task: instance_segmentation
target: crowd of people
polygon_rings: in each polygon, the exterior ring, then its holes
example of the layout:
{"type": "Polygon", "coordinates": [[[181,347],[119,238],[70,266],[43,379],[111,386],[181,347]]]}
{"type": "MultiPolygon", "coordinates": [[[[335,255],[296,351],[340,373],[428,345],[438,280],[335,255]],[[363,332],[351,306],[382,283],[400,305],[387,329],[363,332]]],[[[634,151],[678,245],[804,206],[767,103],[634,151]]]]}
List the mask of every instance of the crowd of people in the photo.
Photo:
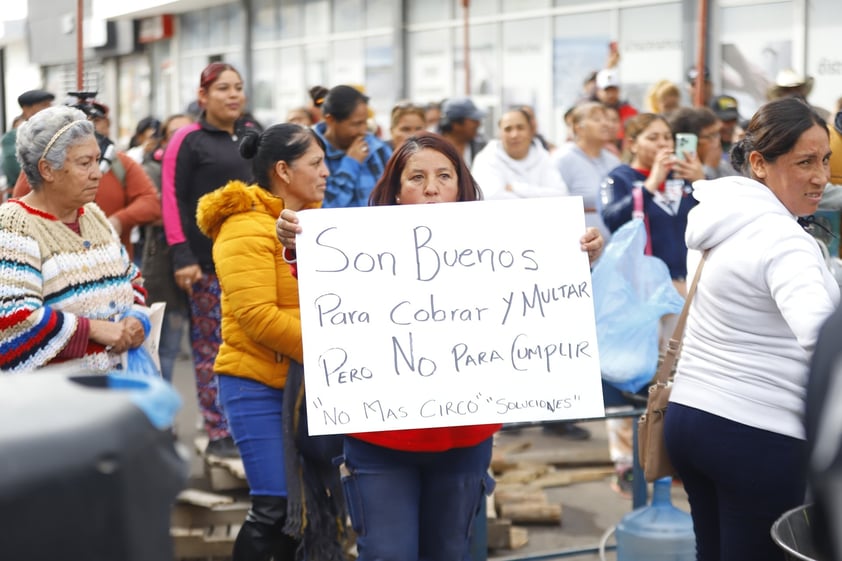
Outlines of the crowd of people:
{"type": "MultiPolygon", "coordinates": [[[[0,208],[0,283],[4,288],[0,310],[0,371],[87,369],[105,372],[118,367],[120,353],[143,344],[145,304],[166,301],[159,351],[162,377],[170,379],[188,327],[199,406],[211,456],[242,457],[253,503],[234,545],[233,560],[293,561],[298,551],[314,557],[341,560],[347,508],[360,559],[465,559],[473,521],[493,483],[488,473],[495,424],[347,434],[328,459],[309,456],[300,437],[303,352],[296,263],[297,210],[581,195],[586,227],[580,246],[593,265],[613,233],[637,216],[645,221],[648,254],[662,260],[680,295],[703,250],[707,261],[690,313],[666,428],[668,449],[689,497],[700,560],[782,558],[768,534],[774,519],[805,500],[803,413],[809,362],[821,327],[839,303],[839,289],[816,242],[797,219],[816,214],[830,179],[831,142],[842,133],[842,112],[830,124],[806,101],[807,79],[787,74],[751,120],[744,120],[734,97],[714,94],[707,69],[689,69],[685,94],[702,104],[682,104],[682,87],[665,79],[652,85],[642,112],[623,99],[616,60],[586,79],[582,97],[566,114],[567,137],[556,145],[539,134],[535,110],[526,104],[504,108],[493,131],[480,132],[489,113],[464,96],[424,105],[403,100],[392,108],[387,135],[376,125],[364,88],[352,84],[310,88],[310,104],[290,111],[285,122],[264,128],[248,112],[243,77],[233,65],[214,61],[203,70],[197,83],[197,112],[141,119],[124,152],[110,138],[109,108],[95,99],[80,98],[70,106],[53,106],[54,94],[37,89],[20,95],[21,123],[3,138],[3,169],[12,191],[0,208]],[[676,144],[677,134],[694,138],[690,150],[676,144]]],[[[632,457],[626,421],[609,422],[617,492],[629,496],[632,457]]],[[[545,425],[563,439],[589,438],[587,430],[568,421],[545,425]]],[[[670,318],[663,318],[665,339],[671,334],[670,318]]]]}

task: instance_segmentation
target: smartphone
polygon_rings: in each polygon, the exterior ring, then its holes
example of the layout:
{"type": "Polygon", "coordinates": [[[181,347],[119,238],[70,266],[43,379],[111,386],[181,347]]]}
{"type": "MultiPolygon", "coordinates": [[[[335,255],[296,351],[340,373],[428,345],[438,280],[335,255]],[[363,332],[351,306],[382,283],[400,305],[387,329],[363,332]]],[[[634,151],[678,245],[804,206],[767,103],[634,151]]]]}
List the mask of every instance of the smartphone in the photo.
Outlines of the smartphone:
{"type": "Polygon", "coordinates": [[[677,159],[686,160],[686,154],[694,153],[695,155],[697,149],[698,137],[692,133],[676,133],[675,138],[675,151],[677,159]]]}

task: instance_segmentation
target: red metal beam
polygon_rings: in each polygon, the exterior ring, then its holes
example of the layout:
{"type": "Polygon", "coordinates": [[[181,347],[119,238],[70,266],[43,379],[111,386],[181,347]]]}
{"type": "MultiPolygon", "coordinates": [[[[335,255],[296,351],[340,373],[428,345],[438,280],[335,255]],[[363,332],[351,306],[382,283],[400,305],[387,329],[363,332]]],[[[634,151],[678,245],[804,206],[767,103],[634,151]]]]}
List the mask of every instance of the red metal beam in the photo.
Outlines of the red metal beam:
{"type": "Polygon", "coordinates": [[[698,23],[698,39],[697,43],[698,47],[696,61],[697,75],[695,81],[695,94],[694,105],[698,107],[704,105],[703,99],[705,78],[704,71],[706,64],[706,59],[705,55],[706,51],[707,35],[708,7],[708,0],[699,0],[698,23]]]}
{"type": "Polygon", "coordinates": [[[76,56],[77,60],[76,79],[76,91],[80,92],[83,91],[84,86],[83,82],[84,70],[84,62],[83,41],[84,37],[83,32],[84,11],[83,0],[77,0],[76,19],[76,56]]]}
{"type": "Polygon", "coordinates": [[[470,96],[471,91],[470,72],[470,56],[469,33],[469,14],[470,0],[462,0],[464,18],[463,29],[464,53],[465,91],[465,96],[470,96]]]}

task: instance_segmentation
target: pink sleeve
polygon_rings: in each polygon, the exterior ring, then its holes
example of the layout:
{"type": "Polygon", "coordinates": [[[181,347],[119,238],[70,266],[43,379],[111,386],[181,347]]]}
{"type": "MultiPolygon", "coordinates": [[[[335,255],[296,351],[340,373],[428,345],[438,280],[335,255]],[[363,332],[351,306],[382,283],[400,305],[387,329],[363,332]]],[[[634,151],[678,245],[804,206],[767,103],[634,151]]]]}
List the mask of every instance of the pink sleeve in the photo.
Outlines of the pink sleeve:
{"type": "Polygon", "coordinates": [[[197,122],[177,130],[170,141],[165,151],[162,163],[161,195],[162,219],[168,245],[175,245],[186,241],[176,193],[178,187],[184,190],[184,186],[176,185],[176,179],[184,180],[186,170],[178,170],[180,159],[183,167],[185,158],[182,153],[184,139],[191,133],[197,131],[201,127],[197,122]]]}

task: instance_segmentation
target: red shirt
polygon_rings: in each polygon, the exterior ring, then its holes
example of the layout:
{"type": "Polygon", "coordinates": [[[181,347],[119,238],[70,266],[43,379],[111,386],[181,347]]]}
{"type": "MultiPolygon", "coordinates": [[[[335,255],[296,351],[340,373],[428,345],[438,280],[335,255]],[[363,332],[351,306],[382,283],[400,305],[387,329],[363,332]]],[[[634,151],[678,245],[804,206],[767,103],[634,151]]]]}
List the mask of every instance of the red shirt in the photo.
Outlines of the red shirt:
{"type": "Polygon", "coordinates": [[[493,424],[491,425],[479,425],[415,429],[360,433],[353,433],[349,435],[360,440],[383,447],[397,450],[415,452],[440,452],[456,448],[464,448],[477,445],[490,437],[501,428],[502,424],[493,424]]]}

